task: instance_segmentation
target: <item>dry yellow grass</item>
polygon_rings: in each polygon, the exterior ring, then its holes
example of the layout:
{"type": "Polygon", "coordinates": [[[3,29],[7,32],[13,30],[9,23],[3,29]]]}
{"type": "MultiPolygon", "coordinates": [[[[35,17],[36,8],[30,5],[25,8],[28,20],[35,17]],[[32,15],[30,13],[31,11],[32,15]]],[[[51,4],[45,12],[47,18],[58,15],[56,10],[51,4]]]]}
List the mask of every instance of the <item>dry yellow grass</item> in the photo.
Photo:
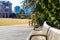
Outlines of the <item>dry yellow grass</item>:
{"type": "Polygon", "coordinates": [[[10,25],[21,24],[28,24],[28,23],[30,19],[18,19],[6,18],[0,18],[0,26],[5,25],[10,25]]]}

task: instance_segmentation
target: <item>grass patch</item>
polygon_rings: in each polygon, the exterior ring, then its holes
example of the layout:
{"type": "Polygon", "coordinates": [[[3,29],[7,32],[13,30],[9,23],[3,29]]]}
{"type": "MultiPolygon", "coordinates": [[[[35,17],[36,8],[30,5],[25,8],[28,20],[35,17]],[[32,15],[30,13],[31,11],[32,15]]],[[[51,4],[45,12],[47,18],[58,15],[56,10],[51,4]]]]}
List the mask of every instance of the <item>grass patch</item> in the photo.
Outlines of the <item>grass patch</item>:
{"type": "Polygon", "coordinates": [[[30,19],[18,19],[6,18],[0,18],[0,26],[6,25],[10,25],[21,24],[28,24],[30,19]]]}

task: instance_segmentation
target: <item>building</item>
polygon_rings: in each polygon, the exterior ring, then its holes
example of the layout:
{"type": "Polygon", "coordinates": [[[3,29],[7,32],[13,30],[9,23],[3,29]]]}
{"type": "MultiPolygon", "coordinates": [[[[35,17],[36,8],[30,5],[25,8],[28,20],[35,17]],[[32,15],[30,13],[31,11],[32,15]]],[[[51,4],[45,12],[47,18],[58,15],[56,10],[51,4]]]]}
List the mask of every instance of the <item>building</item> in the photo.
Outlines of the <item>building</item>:
{"type": "Polygon", "coordinates": [[[10,13],[12,13],[12,3],[8,1],[7,2],[5,1],[0,1],[0,17],[7,18],[9,18],[10,13]]]}

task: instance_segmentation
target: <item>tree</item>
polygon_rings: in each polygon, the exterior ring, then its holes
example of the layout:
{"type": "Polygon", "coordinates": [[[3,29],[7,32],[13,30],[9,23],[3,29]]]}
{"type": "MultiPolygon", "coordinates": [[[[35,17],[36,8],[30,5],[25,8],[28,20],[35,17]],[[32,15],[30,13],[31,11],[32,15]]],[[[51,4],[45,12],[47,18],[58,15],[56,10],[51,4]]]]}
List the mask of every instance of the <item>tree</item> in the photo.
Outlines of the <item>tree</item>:
{"type": "MultiPolygon", "coordinates": [[[[47,20],[48,22],[51,26],[54,26],[58,28],[60,27],[60,21],[59,21],[60,20],[60,3],[59,3],[59,0],[38,0],[38,1],[36,0],[32,3],[33,0],[29,1],[29,3],[28,4],[30,4],[30,7],[32,5],[36,6],[34,7],[34,10],[36,12],[35,14],[36,14],[36,21],[39,25],[42,23],[43,24],[43,22],[47,20]],[[41,21],[41,22],[40,22],[41,21]]],[[[29,5],[28,6],[29,6],[29,5]]]]}
{"type": "Polygon", "coordinates": [[[22,8],[19,13],[20,14],[25,14],[24,10],[22,8]]]}
{"type": "MultiPolygon", "coordinates": [[[[35,10],[37,12],[37,18],[39,18],[39,20],[43,20],[44,21],[47,20],[49,24],[52,26],[54,26],[58,28],[59,26],[58,25],[60,25],[60,21],[59,21],[60,20],[60,6],[59,5],[60,5],[59,0],[41,0],[37,3],[35,10]],[[45,18],[44,20],[43,18],[45,18]],[[42,15],[42,14],[44,14],[42,15]],[[42,16],[41,16],[42,15],[42,16]],[[44,16],[43,15],[44,15],[44,16]]],[[[38,20],[38,19],[37,20],[38,20]]]]}
{"type": "Polygon", "coordinates": [[[30,7],[31,9],[30,14],[31,12],[30,16],[31,18],[32,16],[31,20],[32,18],[32,22],[36,23],[36,17],[33,17],[34,16],[35,16],[34,12],[35,14],[34,9],[34,5],[35,7],[36,0],[25,0],[24,4],[23,2],[25,8],[28,7],[29,9],[30,7]],[[32,9],[31,7],[33,7],[32,9]]]}
{"type": "Polygon", "coordinates": [[[16,14],[14,13],[12,13],[8,16],[10,16],[10,18],[16,18],[16,14]]]}
{"type": "Polygon", "coordinates": [[[21,18],[22,19],[26,18],[26,17],[25,13],[23,9],[22,8],[18,14],[17,12],[17,18],[21,18]]]}

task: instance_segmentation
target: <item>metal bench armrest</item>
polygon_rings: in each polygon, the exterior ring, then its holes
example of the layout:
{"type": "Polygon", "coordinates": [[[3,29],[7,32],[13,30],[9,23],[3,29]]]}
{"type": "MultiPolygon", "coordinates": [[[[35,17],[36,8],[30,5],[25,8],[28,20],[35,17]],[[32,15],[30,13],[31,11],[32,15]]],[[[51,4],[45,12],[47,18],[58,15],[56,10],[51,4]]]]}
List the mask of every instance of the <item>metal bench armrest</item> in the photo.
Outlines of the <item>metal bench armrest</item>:
{"type": "Polygon", "coordinates": [[[41,36],[46,37],[46,40],[47,40],[47,35],[39,34],[35,35],[31,35],[29,39],[30,40],[32,40],[30,39],[34,36],[41,36]]]}

